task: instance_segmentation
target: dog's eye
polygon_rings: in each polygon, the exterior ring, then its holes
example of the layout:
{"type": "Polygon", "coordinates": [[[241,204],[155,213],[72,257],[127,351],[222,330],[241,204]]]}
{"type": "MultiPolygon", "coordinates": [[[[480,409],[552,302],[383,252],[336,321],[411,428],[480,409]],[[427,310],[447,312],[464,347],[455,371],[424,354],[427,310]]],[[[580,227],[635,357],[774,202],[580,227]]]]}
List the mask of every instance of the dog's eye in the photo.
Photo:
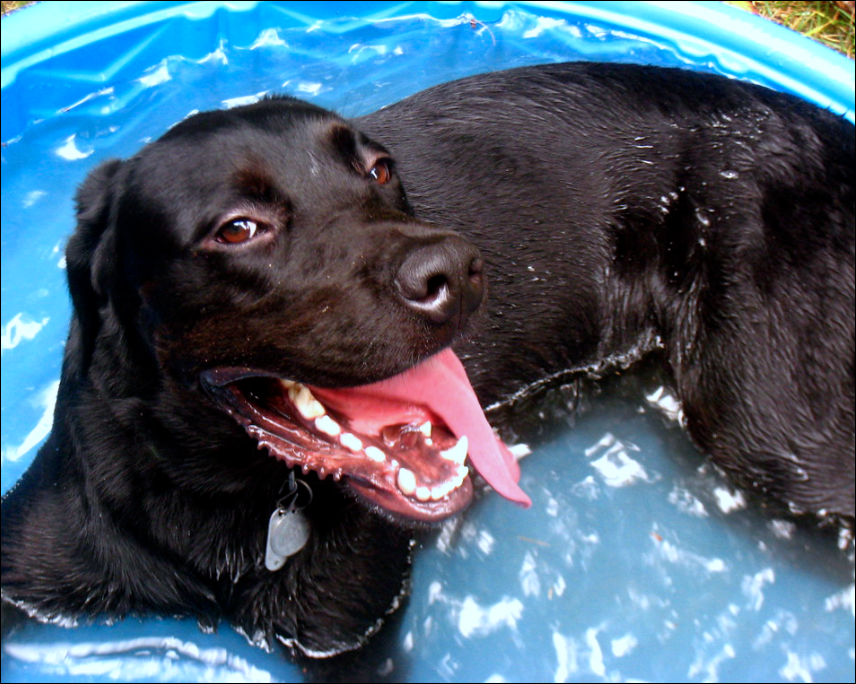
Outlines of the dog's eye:
{"type": "Polygon", "coordinates": [[[370,169],[369,174],[371,176],[375,179],[378,184],[383,185],[387,183],[391,179],[392,175],[390,168],[389,163],[385,161],[379,161],[370,169]]]}
{"type": "Polygon", "coordinates": [[[248,241],[262,231],[262,227],[257,222],[247,218],[239,218],[230,221],[223,225],[218,231],[215,239],[219,242],[227,244],[239,244],[248,241]]]}

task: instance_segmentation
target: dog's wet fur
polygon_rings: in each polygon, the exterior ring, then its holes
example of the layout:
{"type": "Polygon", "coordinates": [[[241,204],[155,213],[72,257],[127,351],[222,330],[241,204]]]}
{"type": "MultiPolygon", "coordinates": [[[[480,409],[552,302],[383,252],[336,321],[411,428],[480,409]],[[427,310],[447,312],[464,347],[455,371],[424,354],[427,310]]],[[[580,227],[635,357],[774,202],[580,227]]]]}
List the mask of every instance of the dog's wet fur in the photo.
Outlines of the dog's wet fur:
{"type": "Polygon", "coordinates": [[[315,656],[356,648],[398,602],[409,565],[412,527],[351,493],[345,483],[299,473],[312,489],[309,544],[275,573],[263,567],[266,525],[288,478],[288,465],[267,453],[217,401],[200,378],[206,370],[223,366],[262,368],[274,375],[325,388],[359,385],[386,378],[453,344],[483,405],[493,404],[561,371],[588,371],[658,352],[680,400],[693,442],[738,483],[797,513],[852,524],[854,513],[854,138],[853,124],[796,98],[718,76],[631,65],[559,64],[485,74],[442,85],[352,122],[289,96],[189,117],[127,161],[110,160],[91,172],[78,194],[78,226],[67,247],[68,280],[74,308],[52,433],[29,470],[2,503],[2,590],[5,601],[42,618],[128,615],[147,612],[195,616],[205,625],[227,619],[253,639],[279,642],[315,656]]]}

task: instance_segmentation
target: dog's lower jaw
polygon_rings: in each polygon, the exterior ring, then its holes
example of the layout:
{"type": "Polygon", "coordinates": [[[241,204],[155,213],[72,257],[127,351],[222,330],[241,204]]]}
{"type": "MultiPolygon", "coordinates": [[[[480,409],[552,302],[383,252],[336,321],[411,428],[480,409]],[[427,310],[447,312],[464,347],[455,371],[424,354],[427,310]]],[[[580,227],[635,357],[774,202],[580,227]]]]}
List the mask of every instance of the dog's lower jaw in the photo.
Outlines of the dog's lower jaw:
{"type": "MultiPolygon", "coordinates": [[[[103,617],[110,620],[153,612],[195,619],[209,627],[228,620],[253,641],[288,644],[293,652],[320,657],[358,648],[378,627],[378,620],[401,602],[402,582],[410,570],[411,534],[359,506],[330,481],[312,483],[318,488],[309,511],[312,527],[311,542],[275,573],[264,568],[264,543],[267,521],[288,470],[248,440],[242,429],[212,406],[212,415],[222,420],[219,432],[211,421],[205,425],[226,446],[217,453],[194,453],[192,446],[197,427],[181,424],[184,417],[129,410],[118,420],[112,420],[99,436],[145,425],[158,427],[147,433],[181,438],[182,442],[142,441],[112,458],[124,482],[147,477],[160,484],[159,495],[140,501],[123,490],[105,491],[100,480],[88,487],[72,485],[76,474],[62,471],[68,458],[58,446],[66,426],[60,425],[40,455],[43,472],[53,473],[64,486],[43,490],[33,507],[25,495],[38,471],[34,470],[4,500],[3,537],[3,599],[41,621],[52,622],[103,617]],[[46,510],[55,511],[55,519],[63,523],[62,544],[56,545],[54,536],[23,534],[33,513],[46,510]],[[184,466],[207,475],[200,480],[210,486],[219,472],[222,490],[208,493],[180,479],[184,466]],[[89,519],[101,521],[100,534],[114,541],[108,546],[92,535],[89,519]],[[177,526],[162,514],[166,506],[185,524],[177,526]],[[117,579],[134,574],[138,579],[131,588],[117,579]],[[141,520],[152,522],[145,536],[139,533],[141,520]],[[88,563],[97,551],[98,563],[88,563]]],[[[90,449],[90,433],[73,426],[81,449],[90,449]]],[[[109,407],[93,401],[106,416],[109,407]]],[[[124,402],[112,402],[114,411],[124,402]]]]}

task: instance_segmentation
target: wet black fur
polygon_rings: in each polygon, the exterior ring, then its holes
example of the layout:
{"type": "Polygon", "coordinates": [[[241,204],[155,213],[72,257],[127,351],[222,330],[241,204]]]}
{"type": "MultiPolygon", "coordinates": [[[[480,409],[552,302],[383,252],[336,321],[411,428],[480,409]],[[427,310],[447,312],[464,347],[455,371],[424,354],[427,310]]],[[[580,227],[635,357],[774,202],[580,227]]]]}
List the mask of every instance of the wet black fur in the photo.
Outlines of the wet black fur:
{"type": "Polygon", "coordinates": [[[739,482],[799,511],[853,520],[854,507],[854,131],[852,124],[791,97],[720,77],[646,67],[584,64],[535,67],[484,75],[442,85],[349,124],[330,113],[288,97],[189,118],[129,161],[108,161],[93,172],[79,191],[79,226],[67,248],[68,276],[74,307],[53,431],[30,470],[2,503],[2,597],[46,616],[122,615],[150,611],[229,620],[247,632],[321,652],[355,647],[394,603],[408,568],[409,534],[329,481],[313,479],[312,536],[308,547],[275,574],[261,567],[266,524],[287,474],[284,466],[266,454],[199,387],[199,371],[216,365],[253,364],[314,385],[346,385],[378,380],[454,342],[485,405],[554,373],[595,368],[659,351],[683,405],[689,435],[739,482]],[[490,281],[490,300],[469,323],[464,313],[438,325],[403,304],[394,284],[396,271],[412,252],[456,241],[454,230],[481,247],[490,281]],[[229,211],[255,216],[271,227],[263,241],[233,248],[212,241],[220,220],[229,211]],[[396,161],[394,181],[379,187],[366,167],[388,153],[396,161]]]}

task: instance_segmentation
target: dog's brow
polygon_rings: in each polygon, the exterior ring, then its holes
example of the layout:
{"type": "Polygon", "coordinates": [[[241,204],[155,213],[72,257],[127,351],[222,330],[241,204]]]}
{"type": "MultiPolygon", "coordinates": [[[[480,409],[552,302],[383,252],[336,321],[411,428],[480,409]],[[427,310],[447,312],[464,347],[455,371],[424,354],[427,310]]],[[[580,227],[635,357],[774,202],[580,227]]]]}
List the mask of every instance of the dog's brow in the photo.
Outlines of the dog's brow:
{"type": "Polygon", "coordinates": [[[282,199],[271,177],[260,168],[261,164],[253,163],[253,164],[240,167],[234,175],[235,182],[242,195],[261,202],[274,203],[282,199]]]}
{"type": "Polygon", "coordinates": [[[328,138],[334,149],[345,156],[348,160],[352,162],[358,158],[358,153],[354,131],[349,127],[341,123],[337,123],[329,129],[328,138]]]}
{"type": "Polygon", "coordinates": [[[374,164],[377,159],[382,156],[388,156],[386,149],[371,140],[363,134],[363,133],[337,121],[327,132],[328,140],[335,151],[344,157],[344,159],[360,173],[365,174],[374,164]]]}

